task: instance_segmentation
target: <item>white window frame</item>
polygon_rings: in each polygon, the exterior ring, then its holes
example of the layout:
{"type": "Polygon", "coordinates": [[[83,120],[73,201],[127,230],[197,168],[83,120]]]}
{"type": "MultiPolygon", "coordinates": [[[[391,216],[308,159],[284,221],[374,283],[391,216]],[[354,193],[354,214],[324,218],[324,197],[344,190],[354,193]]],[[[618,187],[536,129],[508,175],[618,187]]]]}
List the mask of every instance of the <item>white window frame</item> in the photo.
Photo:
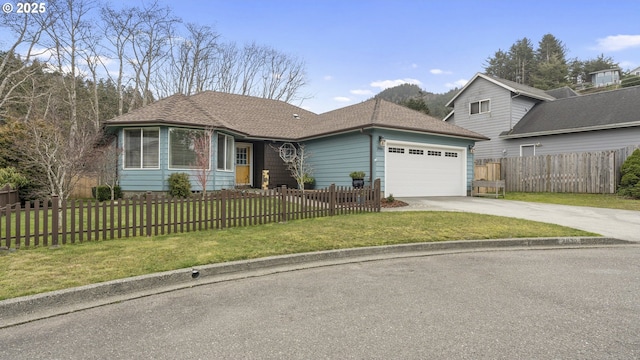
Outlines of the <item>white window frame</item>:
{"type": "Polygon", "coordinates": [[[199,132],[209,137],[209,152],[208,157],[209,159],[207,168],[203,169],[209,171],[211,167],[211,154],[212,150],[211,141],[211,137],[209,133],[208,135],[206,130],[198,129],[173,128],[172,128],[169,128],[169,141],[168,156],[169,160],[168,167],[171,170],[202,170],[196,166],[172,166],[172,148],[171,133],[175,131],[190,131],[199,132]]]}
{"type": "Polygon", "coordinates": [[[232,136],[221,133],[217,133],[216,150],[216,168],[218,171],[233,172],[235,167],[235,144],[234,139],[232,136]],[[220,156],[219,152],[220,148],[220,141],[222,137],[225,143],[223,148],[224,150],[223,163],[221,167],[220,160],[220,156]]]}
{"type": "Polygon", "coordinates": [[[160,152],[161,132],[159,128],[155,127],[147,128],[142,127],[138,128],[127,128],[123,129],[123,142],[122,163],[123,169],[130,170],[156,170],[160,169],[160,152]],[[144,131],[153,131],[155,130],[158,134],[158,145],[156,149],[157,155],[157,166],[153,167],[144,167],[144,131]],[[127,166],[127,137],[126,133],[134,131],[136,130],[140,132],[140,166],[133,167],[131,166],[127,166]]]}
{"type": "Polygon", "coordinates": [[[481,99],[483,100],[474,101],[469,103],[469,114],[472,115],[476,115],[480,114],[489,113],[491,110],[491,106],[490,99],[481,99]],[[478,104],[478,112],[476,113],[472,112],[472,105],[474,104],[478,104]],[[487,110],[485,111],[482,110],[483,106],[482,107],[483,103],[487,103],[487,110]]]}
{"type": "Polygon", "coordinates": [[[523,157],[523,148],[528,147],[532,147],[533,149],[533,155],[531,156],[536,156],[536,144],[524,144],[520,145],[520,157],[523,157]]]}

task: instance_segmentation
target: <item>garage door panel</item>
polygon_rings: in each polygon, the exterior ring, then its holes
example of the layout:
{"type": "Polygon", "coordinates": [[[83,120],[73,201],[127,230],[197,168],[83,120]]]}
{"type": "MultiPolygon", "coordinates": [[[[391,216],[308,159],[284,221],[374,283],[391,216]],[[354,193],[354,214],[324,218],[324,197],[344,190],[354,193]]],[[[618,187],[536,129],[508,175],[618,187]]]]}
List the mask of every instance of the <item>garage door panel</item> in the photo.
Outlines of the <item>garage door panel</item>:
{"type": "Polygon", "coordinates": [[[411,146],[396,146],[390,145],[386,150],[386,171],[385,192],[398,197],[423,196],[466,196],[466,190],[463,185],[465,167],[463,165],[463,151],[455,149],[446,149],[421,145],[411,146]]]}

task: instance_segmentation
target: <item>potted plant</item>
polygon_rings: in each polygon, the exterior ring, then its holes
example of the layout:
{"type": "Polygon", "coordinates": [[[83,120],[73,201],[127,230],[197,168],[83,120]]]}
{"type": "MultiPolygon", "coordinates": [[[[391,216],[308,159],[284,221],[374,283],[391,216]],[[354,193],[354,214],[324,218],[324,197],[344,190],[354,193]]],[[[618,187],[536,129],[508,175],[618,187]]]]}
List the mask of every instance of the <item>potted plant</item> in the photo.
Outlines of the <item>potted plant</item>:
{"type": "Polygon", "coordinates": [[[315,178],[314,178],[308,174],[305,174],[303,178],[304,188],[306,190],[313,189],[315,186],[315,178]]]}
{"type": "Polygon", "coordinates": [[[352,186],[355,188],[362,188],[364,187],[364,183],[365,173],[364,171],[352,171],[349,176],[352,178],[352,186]]]}

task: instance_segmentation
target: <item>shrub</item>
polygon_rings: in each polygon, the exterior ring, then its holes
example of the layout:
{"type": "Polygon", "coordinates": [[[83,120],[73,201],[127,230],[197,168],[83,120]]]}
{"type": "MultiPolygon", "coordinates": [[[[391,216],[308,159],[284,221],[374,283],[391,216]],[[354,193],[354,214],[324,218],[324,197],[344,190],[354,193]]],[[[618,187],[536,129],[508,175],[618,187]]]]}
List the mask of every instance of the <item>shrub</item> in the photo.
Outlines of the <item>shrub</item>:
{"type": "MultiPolygon", "coordinates": [[[[92,187],[92,197],[96,199],[100,202],[104,201],[111,200],[111,189],[107,186],[102,185],[97,187],[92,187]]],[[[114,186],[114,199],[118,199],[122,198],[122,192],[120,186],[114,186]]]]}
{"type": "Polygon", "coordinates": [[[618,192],[620,195],[640,199],[640,149],[636,149],[625,161],[621,167],[621,177],[620,186],[618,192]]]}
{"type": "Polygon", "coordinates": [[[169,194],[174,197],[188,198],[191,194],[191,185],[188,173],[174,173],[169,176],[168,180],[169,184],[169,194]]]}
{"type": "Polygon", "coordinates": [[[364,179],[365,177],[365,172],[363,171],[354,171],[349,174],[349,176],[353,179],[364,179]]]}
{"type": "Polygon", "coordinates": [[[395,200],[394,196],[392,195],[394,194],[390,194],[386,199],[387,202],[389,203],[393,203],[395,200]]]}
{"type": "Polygon", "coordinates": [[[13,167],[9,167],[5,168],[0,168],[0,188],[8,184],[13,189],[19,189],[24,187],[29,184],[29,180],[23,175],[19,172],[13,167]]]}

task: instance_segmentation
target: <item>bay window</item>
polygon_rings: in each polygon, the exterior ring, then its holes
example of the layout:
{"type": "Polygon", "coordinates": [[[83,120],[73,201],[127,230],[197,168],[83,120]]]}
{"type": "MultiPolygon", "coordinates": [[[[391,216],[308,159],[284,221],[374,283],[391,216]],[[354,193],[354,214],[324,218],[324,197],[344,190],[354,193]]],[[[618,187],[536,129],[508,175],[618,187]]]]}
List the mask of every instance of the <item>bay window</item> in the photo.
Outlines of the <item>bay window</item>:
{"type": "Polygon", "coordinates": [[[131,169],[155,169],[159,168],[159,129],[142,129],[124,129],[124,168],[131,169]]]}
{"type": "Polygon", "coordinates": [[[170,129],[169,136],[169,167],[173,169],[209,169],[209,160],[210,138],[207,133],[203,130],[174,129],[170,129]]]}
{"type": "Polygon", "coordinates": [[[233,137],[226,135],[222,134],[218,134],[217,141],[217,169],[220,170],[230,171],[233,170],[234,154],[234,144],[233,137]]]}

